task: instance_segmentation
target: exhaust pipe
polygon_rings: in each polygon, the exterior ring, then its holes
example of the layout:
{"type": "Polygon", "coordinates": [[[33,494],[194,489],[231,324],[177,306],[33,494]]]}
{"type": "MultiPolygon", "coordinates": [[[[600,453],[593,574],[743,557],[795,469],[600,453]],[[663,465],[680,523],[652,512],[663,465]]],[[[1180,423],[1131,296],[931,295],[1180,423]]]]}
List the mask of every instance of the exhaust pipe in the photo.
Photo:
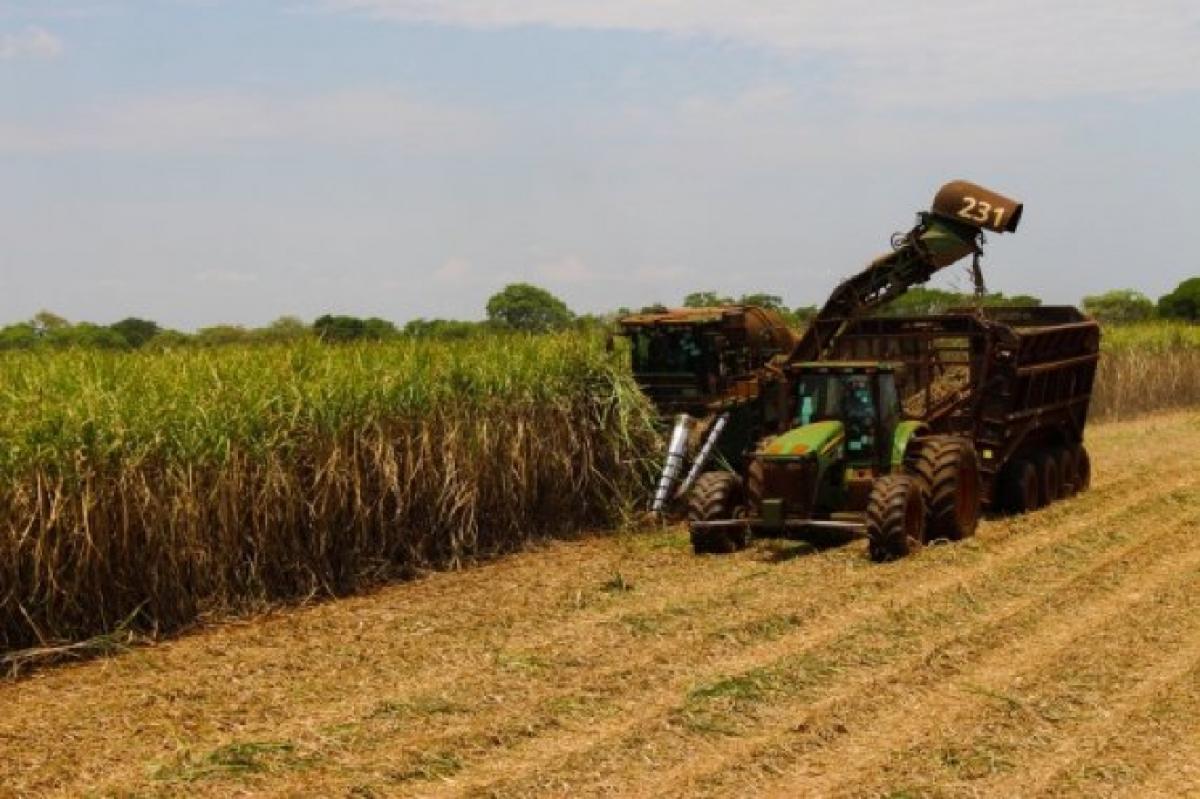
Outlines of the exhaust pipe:
{"type": "Polygon", "coordinates": [[[687,476],[679,490],[679,494],[686,495],[701,474],[709,459],[722,432],[729,420],[729,414],[725,413],[717,418],[687,476]]]}
{"type": "Polygon", "coordinates": [[[666,460],[653,502],[651,510],[656,513],[662,513],[673,494],[672,489],[678,480],[682,472],[686,453],[687,443],[692,421],[691,417],[686,414],[680,414],[676,419],[668,447],[666,460]]]}

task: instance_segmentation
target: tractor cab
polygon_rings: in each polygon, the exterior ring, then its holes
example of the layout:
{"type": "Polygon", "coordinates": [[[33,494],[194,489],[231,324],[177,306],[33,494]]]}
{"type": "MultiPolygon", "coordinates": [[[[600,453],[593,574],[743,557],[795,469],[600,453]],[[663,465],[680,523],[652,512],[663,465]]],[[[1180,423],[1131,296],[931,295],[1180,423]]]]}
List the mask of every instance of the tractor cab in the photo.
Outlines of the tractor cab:
{"type": "Polygon", "coordinates": [[[819,430],[834,431],[840,440],[843,457],[849,465],[868,468],[883,465],[891,460],[892,448],[892,435],[900,419],[901,410],[896,385],[895,365],[886,363],[800,363],[792,367],[795,387],[793,425],[793,432],[803,432],[813,424],[833,422],[835,426],[823,425],[819,430]]]}

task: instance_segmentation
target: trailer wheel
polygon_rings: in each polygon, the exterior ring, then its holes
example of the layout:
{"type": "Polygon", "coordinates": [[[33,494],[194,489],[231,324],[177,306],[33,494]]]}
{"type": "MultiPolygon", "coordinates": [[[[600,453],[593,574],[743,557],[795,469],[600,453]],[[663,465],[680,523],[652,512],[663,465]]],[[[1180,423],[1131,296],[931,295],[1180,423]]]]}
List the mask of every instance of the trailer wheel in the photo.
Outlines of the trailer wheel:
{"type": "Polygon", "coordinates": [[[909,475],[892,474],[878,478],[872,486],[866,510],[866,522],[870,558],[877,562],[899,559],[920,548],[925,540],[926,511],[922,489],[917,480],[909,475]]]}
{"type": "MultiPolygon", "coordinates": [[[[736,474],[726,471],[714,471],[701,475],[688,496],[688,521],[718,521],[738,518],[745,515],[745,494],[742,481],[736,474]]],[[[689,532],[693,549],[696,554],[725,554],[744,549],[747,543],[747,535],[745,529],[699,529],[691,528],[689,532]]]]}
{"type": "Polygon", "coordinates": [[[1058,462],[1059,473],[1061,477],[1060,492],[1060,497],[1065,498],[1073,496],[1078,490],[1078,476],[1074,449],[1070,447],[1063,447],[1057,451],[1056,457],[1058,462]]]}
{"type": "Polygon", "coordinates": [[[1010,513],[1019,514],[1036,510],[1040,505],[1040,480],[1037,468],[1028,460],[1019,459],[1010,462],[1004,472],[1001,485],[1003,502],[1003,507],[1010,513]]]}
{"type": "Polygon", "coordinates": [[[1056,450],[1048,449],[1037,454],[1036,461],[1040,483],[1040,494],[1043,505],[1049,505],[1060,498],[1061,494],[1062,477],[1059,466],[1059,462],[1056,456],[1056,450]]]}
{"type": "Polygon", "coordinates": [[[949,436],[934,436],[917,441],[908,467],[923,485],[927,507],[927,538],[957,540],[973,536],[978,525],[981,503],[981,485],[978,457],[970,440],[949,436]]]}
{"type": "Polygon", "coordinates": [[[1081,445],[1075,450],[1075,490],[1078,492],[1086,491],[1090,486],[1091,471],[1090,456],[1085,446],[1081,445]]]}

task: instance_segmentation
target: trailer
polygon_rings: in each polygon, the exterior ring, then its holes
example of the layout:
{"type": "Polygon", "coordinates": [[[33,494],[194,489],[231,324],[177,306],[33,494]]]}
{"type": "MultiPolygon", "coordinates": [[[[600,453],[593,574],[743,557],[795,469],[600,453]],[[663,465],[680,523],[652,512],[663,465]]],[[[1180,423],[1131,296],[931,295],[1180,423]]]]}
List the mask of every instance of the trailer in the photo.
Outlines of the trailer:
{"type": "Polygon", "coordinates": [[[923,421],[932,433],[971,439],[979,455],[982,503],[986,507],[1019,512],[1047,504],[1091,474],[1083,438],[1099,355],[1100,325],[1072,306],[958,308],[946,314],[917,317],[873,317],[849,323],[838,338],[831,360],[884,361],[898,365],[897,388],[905,417],[923,421]]]}
{"type": "Polygon", "coordinates": [[[750,535],[803,538],[831,530],[868,536],[870,556],[879,561],[902,557],[932,538],[956,540],[972,536],[983,508],[1023,513],[1089,487],[1091,462],[1082,441],[1099,353],[1100,327],[1073,307],[964,308],[934,316],[819,319],[811,337],[828,342],[821,360],[787,363],[786,432],[764,438],[737,471],[716,471],[701,475],[689,499],[689,527],[696,552],[728,552],[744,547],[750,535]]]}

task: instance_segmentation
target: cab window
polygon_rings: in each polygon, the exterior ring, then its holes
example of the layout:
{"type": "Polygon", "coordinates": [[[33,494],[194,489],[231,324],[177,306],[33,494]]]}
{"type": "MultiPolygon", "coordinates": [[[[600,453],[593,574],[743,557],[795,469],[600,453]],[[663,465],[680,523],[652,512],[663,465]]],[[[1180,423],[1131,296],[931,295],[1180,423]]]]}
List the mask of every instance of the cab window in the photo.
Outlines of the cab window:
{"type": "Polygon", "coordinates": [[[866,375],[848,375],[843,377],[844,394],[843,405],[847,452],[851,454],[873,452],[877,438],[877,416],[870,377],[866,375]]]}
{"type": "Polygon", "coordinates": [[[877,428],[878,421],[871,376],[859,374],[819,374],[803,376],[798,382],[795,424],[800,426],[827,420],[841,421],[845,427],[847,451],[853,455],[873,452],[879,435],[877,428]]]}

